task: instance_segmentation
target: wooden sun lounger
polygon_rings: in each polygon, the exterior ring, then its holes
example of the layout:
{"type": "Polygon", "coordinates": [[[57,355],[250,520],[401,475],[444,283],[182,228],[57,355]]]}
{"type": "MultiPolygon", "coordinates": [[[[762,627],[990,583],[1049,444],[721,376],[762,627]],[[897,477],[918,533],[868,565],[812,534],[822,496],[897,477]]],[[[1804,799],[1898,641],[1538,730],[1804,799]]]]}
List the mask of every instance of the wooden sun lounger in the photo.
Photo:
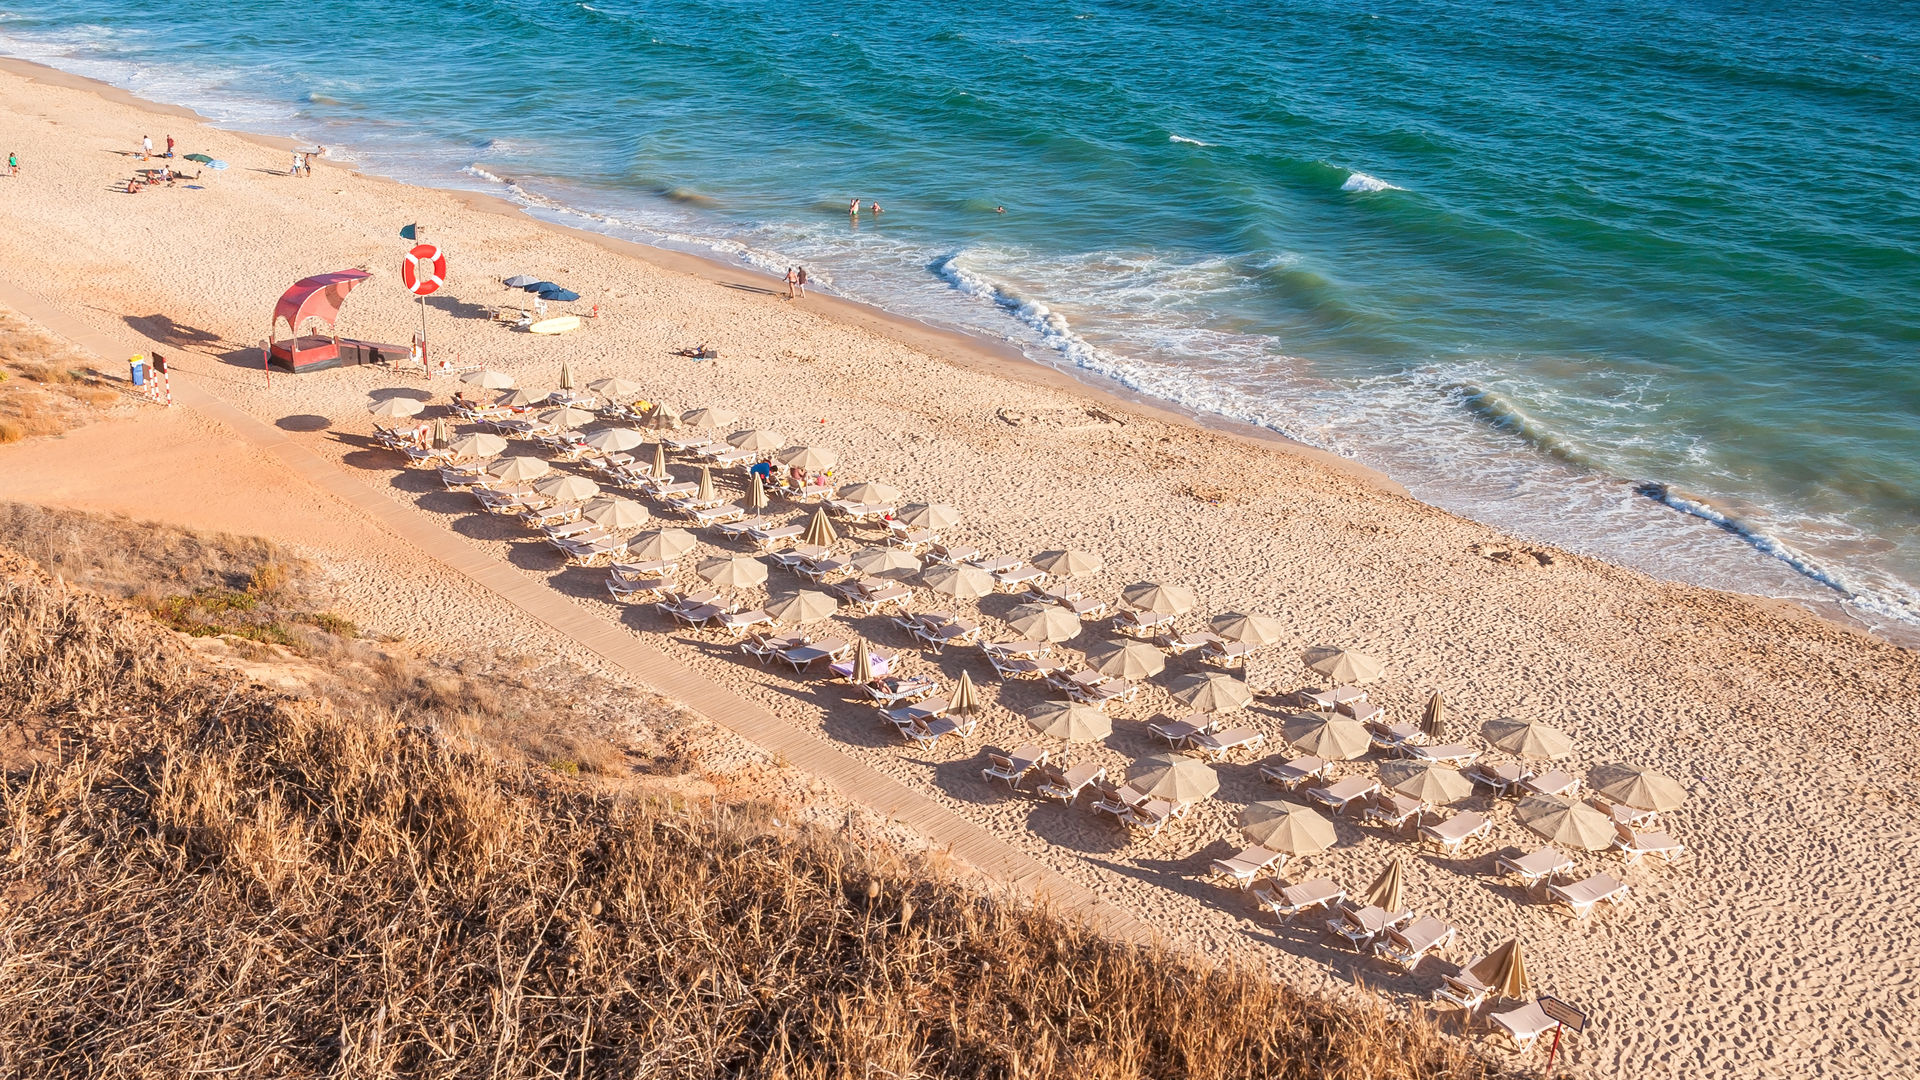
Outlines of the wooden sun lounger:
{"type": "Polygon", "coordinates": [[[1238,727],[1224,732],[1196,734],[1187,740],[1188,748],[1211,758],[1218,758],[1236,750],[1260,747],[1267,738],[1265,733],[1249,727],[1238,727]]]}
{"type": "Polygon", "coordinates": [[[1373,948],[1375,955],[1410,972],[1414,970],[1425,957],[1444,948],[1458,937],[1458,930],[1437,917],[1425,916],[1403,929],[1390,928],[1384,931],[1383,939],[1376,942],[1373,948]]]}
{"type": "Polygon", "coordinates": [[[1686,852],[1685,846],[1665,832],[1639,831],[1624,823],[1617,823],[1613,848],[1621,852],[1627,864],[1631,865],[1643,856],[1655,856],[1671,863],[1686,852]]]}
{"type": "Polygon", "coordinates": [[[1260,765],[1258,770],[1262,777],[1289,790],[1294,790],[1309,782],[1324,779],[1330,767],[1327,761],[1310,755],[1298,757],[1282,763],[1260,765]]]}
{"type": "Polygon", "coordinates": [[[1277,874],[1283,869],[1288,858],[1286,854],[1255,845],[1247,847],[1235,855],[1225,859],[1213,860],[1208,868],[1210,873],[1228,878],[1244,890],[1251,886],[1258,874],[1267,869],[1277,874]]]}
{"type": "Polygon", "coordinates": [[[1517,858],[1499,857],[1495,863],[1495,869],[1521,877],[1524,886],[1530,890],[1573,867],[1574,861],[1556,848],[1549,845],[1538,849],[1528,855],[1517,858]]]}
{"type": "Polygon", "coordinates": [[[1314,878],[1292,886],[1278,887],[1274,881],[1255,881],[1249,891],[1258,906],[1282,919],[1290,919],[1297,915],[1314,910],[1327,908],[1345,899],[1345,892],[1327,878],[1314,878]]]}
{"type": "Polygon", "coordinates": [[[1105,777],[1105,768],[1088,762],[1063,770],[1051,765],[1042,765],[1041,770],[1042,779],[1035,789],[1042,797],[1059,799],[1065,803],[1072,803],[1082,792],[1105,777]]]}
{"type": "Polygon", "coordinates": [[[990,748],[987,753],[989,764],[982,771],[983,781],[1001,780],[1007,783],[1010,790],[1018,787],[1028,774],[1047,763],[1048,752],[1035,745],[1027,744],[1010,753],[990,748]]]}
{"type": "Polygon", "coordinates": [[[1531,1049],[1541,1035],[1556,1028],[1558,1024],[1546,1014],[1536,1001],[1506,1013],[1495,1013],[1490,1015],[1491,1021],[1505,1031],[1519,1052],[1524,1053],[1531,1049]]]}
{"type": "Polygon", "coordinates": [[[1439,823],[1420,826],[1419,833],[1424,840],[1439,847],[1444,855],[1457,855],[1467,841],[1490,831],[1493,823],[1483,815],[1470,811],[1462,811],[1439,823]]]}
{"type": "Polygon", "coordinates": [[[1581,881],[1566,885],[1548,885],[1547,890],[1550,896],[1567,906],[1575,918],[1584,918],[1600,903],[1620,903],[1630,891],[1629,886],[1608,874],[1597,873],[1581,881]]]}
{"type": "Polygon", "coordinates": [[[1344,812],[1349,805],[1369,797],[1379,790],[1378,782],[1366,776],[1349,776],[1325,788],[1309,788],[1306,792],[1308,798],[1328,807],[1337,813],[1344,812]]]}

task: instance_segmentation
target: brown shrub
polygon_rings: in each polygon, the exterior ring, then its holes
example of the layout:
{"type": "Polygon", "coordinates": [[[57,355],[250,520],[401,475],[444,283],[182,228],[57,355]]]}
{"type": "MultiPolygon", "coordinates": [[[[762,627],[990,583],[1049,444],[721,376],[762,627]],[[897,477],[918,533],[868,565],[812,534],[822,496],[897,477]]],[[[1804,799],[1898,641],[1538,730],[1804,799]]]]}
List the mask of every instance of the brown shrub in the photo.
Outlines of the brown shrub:
{"type": "Polygon", "coordinates": [[[0,444],[16,442],[27,437],[27,429],[21,422],[11,419],[0,418],[0,444]]]}

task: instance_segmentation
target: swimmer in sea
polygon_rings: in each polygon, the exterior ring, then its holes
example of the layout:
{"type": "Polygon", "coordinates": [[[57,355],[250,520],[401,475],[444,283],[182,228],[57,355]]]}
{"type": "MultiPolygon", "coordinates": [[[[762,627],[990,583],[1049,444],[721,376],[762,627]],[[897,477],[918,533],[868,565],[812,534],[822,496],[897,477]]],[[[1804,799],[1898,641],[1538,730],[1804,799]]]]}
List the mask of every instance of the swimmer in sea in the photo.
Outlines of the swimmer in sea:
{"type": "Polygon", "coordinates": [[[1007,212],[1005,207],[1002,205],[996,207],[995,213],[1003,214],[1007,212]]]}
{"type": "Polygon", "coordinates": [[[876,202],[870,204],[870,213],[876,216],[882,213],[882,207],[876,202]]]}

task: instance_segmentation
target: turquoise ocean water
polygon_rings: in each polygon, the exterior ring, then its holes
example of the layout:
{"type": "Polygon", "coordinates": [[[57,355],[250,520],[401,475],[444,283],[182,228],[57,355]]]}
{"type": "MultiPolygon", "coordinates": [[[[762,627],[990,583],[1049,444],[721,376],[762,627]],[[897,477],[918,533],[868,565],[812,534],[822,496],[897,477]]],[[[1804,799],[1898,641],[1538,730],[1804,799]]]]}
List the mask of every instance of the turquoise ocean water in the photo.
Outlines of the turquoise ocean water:
{"type": "Polygon", "coordinates": [[[800,261],[833,290],[898,312],[1012,341],[1032,357],[1196,410],[1263,425],[1383,468],[1425,499],[1520,533],[1698,583],[1845,606],[1868,623],[1913,633],[1920,617],[1920,6],[1741,3],[1318,2],[1236,6],[1163,2],[767,4],[710,0],[289,4],[259,0],[0,0],[0,51],[88,74],[249,130],[321,142],[372,171],[416,182],[497,192],[551,219],[778,270],[800,261]],[[854,195],[887,208],[852,228],[844,207],[854,195]]]}

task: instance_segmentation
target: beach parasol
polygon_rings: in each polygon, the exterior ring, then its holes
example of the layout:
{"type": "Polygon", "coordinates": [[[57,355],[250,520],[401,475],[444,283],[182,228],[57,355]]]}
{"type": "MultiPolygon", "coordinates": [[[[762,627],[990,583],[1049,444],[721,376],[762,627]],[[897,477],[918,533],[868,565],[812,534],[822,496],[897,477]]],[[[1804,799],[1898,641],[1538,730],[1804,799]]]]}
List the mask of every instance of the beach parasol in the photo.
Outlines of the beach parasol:
{"type": "Polygon", "coordinates": [[[1435,739],[1443,737],[1445,721],[1445,707],[1441,692],[1434,691],[1425,707],[1420,725],[1420,729],[1423,734],[1435,739]]]}
{"type": "Polygon", "coordinates": [[[1571,739],[1558,729],[1537,721],[1502,718],[1487,722],[1483,728],[1483,733],[1490,743],[1497,748],[1521,757],[1541,757],[1555,759],[1567,757],[1574,751],[1571,739]]]}
{"type": "Polygon", "coordinates": [[[1027,637],[1053,643],[1063,642],[1079,635],[1083,628],[1081,620],[1072,612],[1051,604],[1028,603],[1017,606],[1009,611],[1005,620],[1013,629],[1027,637]]]}
{"type": "Polygon", "coordinates": [[[644,438],[635,430],[628,428],[605,428],[586,436],[584,440],[585,444],[595,450],[604,453],[615,453],[633,450],[644,444],[644,438]]]}
{"type": "Polygon", "coordinates": [[[897,519],[911,528],[938,531],[952,528],[960,523],[961,516],[957,508],[944,504],[912,503],[900,508],[897,519]]]}
{"type": "Polygon", "coordinates": [[[1469,797],[1474,792],[1474,783],[1456,768],[1433,763],[1401,760],[1383,763],[1379,770],[1380,779],[1394,791],[1427,804],[1444,805],[1469,797]]]}
{"type": "Polygon", "coordinates": [[[550,464],[542,459],[522,456],[505,459],[489,467],[488,471],[500,479],[510,482],[522,482],[534,480],[547,474],[550,470],[550,464]]]}
{"type": "Polygon", "coordinates": [[[897,502],[902,493],[899,489],[884,484],[869,482],[862,482],[845,485],[837,493],[839,498],[849,502],[861,504],[885,504],[897,502]]]}
{"type": "Polygon", "coordinates": [[[1105,642],[1088,650],[1087,655],[1090,667],[1099,673],[1118,678],[1137,680],[1150,677],[1164,670],[1166,663],[1165,655],[1158,649],[1139,641],[1105,642]]]}
{"type": "Polygon", "coordinates": [[[580,294],[556,285],[555,286],[537,291],[536,295],[543,300],[561,302],[570,302],[580,299],[580,294]]]}
{"type": "Polygon", "coordinates": [[[737,448],[756,453],[761,453],[776,450],[786,444],[786,437],[778,431],[767,429],[749,429],[736,432],[728,436],[726,441],[737,448]]]}
{"type": "Polygon", "coordinates": [[[572,407],[562,407],[541,412],[537,417],[540,421],[564,430],[570,430],[591,422],[596,418],[596,414],[590,411],[572,407]]]}
{"type": "Polygon", "coordinates": [[[570,361],[563,360],[560,366],[558,378],[558,385],[561,389],[570,390],[575,389],[575,376],[570,361]]]}
{"type": "Polygon", "coordinates": [[[540,280],[529,275],[517,274],[503,280],[503,285],[509,288],[522,289],[528,285],[534,284],[540,280]]]}
{"type": "Polygon", "coordinates": [[[977,712],[982,705],[978,691],[970,676],[970,672],[963,669],[950,703],[949,710],[956,713],[968,713],[977,712]]]}
{"type": "Polygon", "coordinates": [[[635,500],[613,496],[603,496],[587,503],[582,509],[581,515],[583,519],[612,531],[623,531],[639,528],[649,520],[651,514],[646,507],[635,500]]]}
{"type": "Polygon", "coordinates": [[[921,567],[920,560],[902,549],[887,547],[862,549],[850,558],[849,565],[859,573],[877,577],[904,577],[919,571],[921,567]]]}
{"type": "Polygon", "coordinates": [[[1121,592],[1123,601],[1137,610],[1159,614],[1183,615],[1192,610],[1196,603],[1192,590],[1178,586],[1164,586],[1156,583],[1144,582],[1129,586],[1121,592]]]}
{"type": "Polygon", "coordinates": [[[1554,844],[1588,850],[1604,850],[1613,844],[1616,834],[1611,818],[1584,802],[1552,796],[1537,795],[1521,800],[1514,813],[1515,820],[1554,844]]]}
{"type": "Polygon", "coordinates": [[[556,283],[542,279],[534,279],[518,287],[525,291],[536,294],[545,289],[558,288],[556,283]]]}
{"type": "Polygon", "coordinates": [[[1103,561],[1097,554],[1070,548],[1042,552],[1029,561],[1032,565],[1055,577],[1073,578],[1097,573],[1105,567],[1103,561]]]}
{"type": "Polygon", "coordinates": [[[647,414],[647,422],[650,427],[661,430],[676,430],[682,427],[681,419],[677,411],[664,403],[656,403],[647,414]]]}
{"type": "Polygon", "coordinates": [[[580,502],[590,499],[599,494],[599,487],[596,483],[581,476],[565,474],[554,474],[535,482],[534,489],[537,493],[557,502],[580,502]]]}
{"type": "Polygon", "coordinates": [[[1468,972],[1488,989],[1490,997],[1518,999],[1530,996],[1530,981],[1526,971],[1520,943],[1515,937],[1469,967],[1468,972]]]}
{"type": "Polygon", "coordinates": [[[515,379],[509,374],[493,370],[479,370],[465,373],[459,377],[461,382],[484,389],[508,389],[514,387],[515,379]]]}
{"type": "Polygon", "coordinates": [[[1090,705],[1056,701],[1047,703],[1028,711],[1026,717],[1030,726],[1043,735],[1071,742],[1092,742],[1106,738],[1112,731],[1112,718],[1102,710],[1090,705]]]}
{"type": "Polygon", "coordinates": [[[837,462],[837,454],[833,451],[823,448],[804,446],[792,446],[783,449],[774,455],[773,461],[790,468],[798,468],[807,473],[820,473],[832,468],[837,462]]]}
{"type": "Polygon", "coordinates": [[[507,442],[502,436],[482,433],[465,436],[454,441],[450,447],[457,458],[491,458],[501,453],[507,448],[507,442]]]}
{"type": "Polygon", "coordinates": [[[996,584],[991,574],[976,567],[948,565],[929,568],[922,573],[922,581],[932,591],[962,599],[975,599],[993,594],[996,584]]]}
{"type": "Polygon", "coordinates": [[[1285,629],[1279,620],[1269,617],[1236,613],[1227,613],[1215,617],[1209,622],[1213,633],[1227,640],[1262,647],[1277,644],[1285,635],[1285,629]]]}
{"type": "Polygon", "coordinates": [[[1304,753],[1328,760],[1350,760],[1362,756],[1370,748],[1371,738],[1364,725],[1350,718],[1309,713],[1290,715],[1284,718],[1282,730],[1286,741],[1304,753]]]}
{"type": "Polygon", "coordinates": [[[1640,809],[1661,812],[1677,809],[1685,801],[1686,793],[1679,783],[1663,774],[1643,767],[1615,763],[1600,765],[1589,771],[1587,782],[1592,790],[1616,802],[1640,809]]]}
{"type": "Polygon", "coordinates": [[[1128,772],[1128,781],[1131,786],[1152,798],[1164,799],[1177,804],[1186,804],[1211,796],[1219,790],[1220,781],[1214,769],[1198,759],[1180,754],[1164,753],[1152,755],[1135,762],[1128,772]]]}
{"type": "Polygon", "coordinates": [[[589,389],[601,394],[611,401],[620,402],[630,401],[638,397],[646,388],[641,384],[627,379],[616,377],[610,377],[593,381],[588,384],[589,389]]]}
{"type": "Polygon", "coordinates": [[[1329,646],[1317,646],[1303,652],[1303,661],[1309,669],[1330,679],[1339,684],[1357,684],[1375,681],[1383,675],[1384,669],[1378,661],[1355,651],[1329,646]]]}
{"type": "Polygon", "coordinates": [[[669,528],[651,530],[638,534],[625,550],[628,556],[643,561],[656,561],[671,562],[680,559],[698,546],[698,541],[694,534],[682,529],[669,528]]]}
{"type": "Polygon", "coordinates": [[[451,440],[451,430],[445,418],[435,419],[432,434],[432,445],[437,448],[446,448],[451,440]]]}
{"type": "Polygon", "coordinates": [[[680,417],[683,425],[701,430],[711,430],[730,425],[738,419],[737,414],[725,410],[713,408],[701,408],[688,411],[680,417]]]}
{"type": "Polygon", "coordinates": [[[768,615],[781,623],[802,624],[814,622],[831,617],[837,610],[839,605],[835,598],[826,593],[809,590],[803,590],[782,597],[769,603],[765,609],[768,615]]]}
{"type": "Polygon", "coordinates": [[[653,458],[650,475],[657,479],[666,479],[669,475],[667,469],[664,443],[656,443],[653,458]]]}
{"type": "Polygon", "coordinates": [[[1391,913],[1397,913],[1405,910],[1404,897],[1404,867],[1400,858],[1395,856],[1360,897],[1365,904],[1375,906],[1391,913]]]}
{"type": "Polygon", "coordinates": [[[199,153],[192,153],[184,156],[184,160],[210,165],[215,160],[208,155],[199,153]]]}
{"type": "Polygon", "coordinates": [[[1333,823],[1311,808],[1277,801],[1261,801],[1249,805],[1242,811],[1240,822],[1243,835],[1249,843],[1295,856],[1314,854],[1334,846],[1338,838],[1333,823]]]}
{"type": "Polygon", "coordinates": [[[501,407],[524,408],[544,402],[551,397],[551,391],[543,389],[514,389],[496,399],[494,404],[501,407]]]}
{"type": "Polygon", "coordinates": [[[838,535],[823,509],[817,509],[809,522],[808,528],[802,539],[803,544],[818,548],[829,548],[838,539],[838,535]]]}
{"type": "Polygon", "coordinates": [[[425,403],[416,399],[401,397],[396,397],[383,400],[369,407],[369,412],[373,417],[390,419],[412,417],[425,410],[425,403]]]}
{"type": "Polygon", "coordinates": [[[856,684],[864,684],[874,681],[871,651],[867,641],[863,638],[857,644],[852,671],[850,675],[850,681],[856,684]]]}
{"type": "Polygon", "coordinates": [[[758,471],[751,474],[751,483],[743,505],[746,509],[757,513],[766,509],[769,504],[762,475],[758,471]]]}
{"type": "Polygon", "coordinates": [[[1215,671],[1184,675],[1172,683],[1171,692],[1173,699],[1198,711],[1213,713],[1242,708],[1252,703],[1253,697],[1245,682],[1215,671]]]}
{"type": "Polygon", "coordinates": [[[701,579],[718,586],[733,588],[750,588],[764,584],[768,576],[768,567],[758,559],[750,556],[734,554],[715,556],[703,559],[695,566],[695,572],[701,579]]]}
{"type": "Polygon", "coordinates": [[[701,465],[700,470],[700,477],[695,497],[696,502],[702,504],[711,504],[718,501],[715,491],[709,466],[701,465]]]}

